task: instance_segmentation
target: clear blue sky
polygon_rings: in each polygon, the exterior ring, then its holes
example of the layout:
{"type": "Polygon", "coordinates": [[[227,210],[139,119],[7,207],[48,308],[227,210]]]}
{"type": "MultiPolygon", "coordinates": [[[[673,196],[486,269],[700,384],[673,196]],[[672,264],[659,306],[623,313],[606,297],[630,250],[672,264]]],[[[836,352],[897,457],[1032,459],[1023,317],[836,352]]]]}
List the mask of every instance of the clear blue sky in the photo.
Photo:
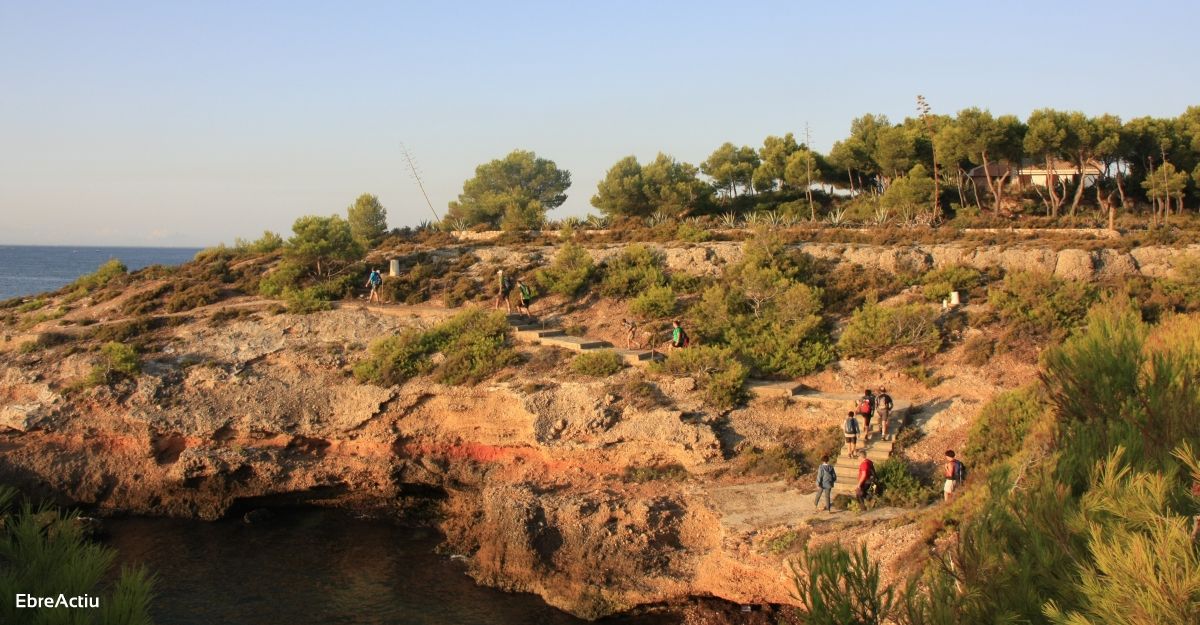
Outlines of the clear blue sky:
{"type": "Polygon", "coordinates": [[[39,2],[0,0],[0,243],[64,244],[203,245],[257,235],[266,228],[286,233],[296,215],[340,213],[360,192],[376,193],[388,209],[391,226],[413,224],[430,215],[403,164],[398,143],[404,141],[419,159],[434,206],[442,213],[478,164],[518,148],[531,149],[573,172],[568,202],[551,216],[585,215],[597,182],[612,163],[630,153],[647,160],[660,150],[696,164],[724,140],[758,146],[767,134],[801,133],[807,120],[816,147],[825,151],[862,112],[878,112],[897,120],[913,113],[915,95],[922,92],[939,114],[974,105],[1023,116],[1042,106],[1133,116],[1174,116],[1200,101],[1198,10],[1195,2],[907,2],[903,3],[673,2],[39,2]]]}

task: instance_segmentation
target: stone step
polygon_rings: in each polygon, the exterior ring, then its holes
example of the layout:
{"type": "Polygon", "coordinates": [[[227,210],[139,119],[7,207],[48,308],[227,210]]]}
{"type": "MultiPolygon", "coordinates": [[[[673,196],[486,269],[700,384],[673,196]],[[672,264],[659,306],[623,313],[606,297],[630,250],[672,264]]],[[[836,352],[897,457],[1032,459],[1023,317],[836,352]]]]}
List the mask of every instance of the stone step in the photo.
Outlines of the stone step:
{"type": "Polygon", "coordinates": [[[562,336],[552,336],[540,338],[539,342],[544,345],[560,347],[575,351],[585,351],[599,349],[611,348],[612,344],[606,341],[582,337],[560,335],[562,336]]]}
{"type": "Polygon", "coordinates": [[[565,332],[561,329],[541,328],[538,326],[518,326],[515,331],[515,335],[521,339],[535,341],[539,339],[549,337],[564,336],[565,332]]]}
{"type": "Polygon", "coordinates": [[[522,313],[509,313],[505,316],[510,323],[515,325],[522,324],[526,324],[537,323],[537,318],[533,316],[522,313]]]}
{"type": "Polygon", "coordinates": [[[660,352],[649,350],[637,350],[615,349],[614,351],[619,355],[626,364],[635,365],[646,365],[653,362],[665,360],[665,356],[660,352]]]}
{"type": "Polygon", "coordinates": [[[799,395],[804,391],[805,387],[801,384],[789,381],[765,381],[753,380],[747,382],[745,386],[747,391],[752,395],[756,397],[791,397],[799,395]]]}

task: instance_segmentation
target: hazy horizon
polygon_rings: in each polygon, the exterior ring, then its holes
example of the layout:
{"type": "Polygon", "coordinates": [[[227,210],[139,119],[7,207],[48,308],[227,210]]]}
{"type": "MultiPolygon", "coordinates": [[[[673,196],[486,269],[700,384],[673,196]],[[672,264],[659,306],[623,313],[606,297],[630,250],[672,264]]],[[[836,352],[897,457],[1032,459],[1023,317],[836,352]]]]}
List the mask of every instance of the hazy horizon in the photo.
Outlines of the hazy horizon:
{"type": "Polygon", "coordinates": [[[802,134],[809,123],[814,147],[826,152],[864,112],[882,113],[897,121],[915,113],[915,95],[924,94],[937,114],[978,106],[1023,117],[1041,107],[1135,116],[1175,116],[1200,100],[1200,84],[1188,77],[1200,46],[1190,31],[1200,9],[1186,3],[1091,3],[1083,14],[1066,5],[1019,3],[996,7],[945,3],[858,8],[759,2],[738,6],[696,3],[574,5],[562,3],[395,5],[105,3],[76,6],[3,2],[0,13],[0,211],[5,217],[0,244],[202,247],[274,230],[286,235],[299,215],[342,213],[360,192],[376,193],[387,209],[392,228],[433,218],[403,162],[401,140],[421,162],[428,194],[441,215],[479,164],[519,148],[533,150],[573,173],[567,201],[551,218],[595,212],[588,201],[608,167],[626,154],[649,160],[660,150],[697,164],[724,141],[758,146],[768,134],[802,134]]]}

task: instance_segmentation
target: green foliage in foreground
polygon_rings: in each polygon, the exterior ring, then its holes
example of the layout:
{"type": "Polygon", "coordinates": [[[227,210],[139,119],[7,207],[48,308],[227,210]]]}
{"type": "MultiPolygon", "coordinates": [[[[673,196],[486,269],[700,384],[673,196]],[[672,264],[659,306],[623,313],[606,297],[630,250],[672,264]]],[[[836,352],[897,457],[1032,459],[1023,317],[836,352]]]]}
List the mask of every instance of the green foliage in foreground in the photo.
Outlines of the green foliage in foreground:
{"type": "Polygon", "coordinates": [[[940,349],[942,342],[941,333],[936,323],[938,312],[931,306],[916,304],[893,307],[887,307],[872,303],[867,303],[853,315],[838,342],[839,351],[845,356],[871,358],[893,358],[905,354],[912,354],[929,357],[940,349]]]}
{"type": "Polygon", "coordinates": [[[805,548],[799,566],[793,565],[792,573],[797,597],[803,606],[805,613],[803,622],[807,625],[881,625],[886,622],[895,602],[895,592],[891,585],[882,585],[879,564],[870,560],[865,543],[852,551],[835,542],[810,550],[805,548]]]}
{"type": "Polygon", "coordinates": [[[35,509],[28,505],[14,510],[15,490],[0,486],[0,597],[0,623],[34,623],[41,625],[147,625],[151,622],[148,610],[153,582],[151,576],[143,569],[124,569],[113,583],[105,583],[115,555],[113,550],[87,540],[76,517],[46,508],[35,509]],[[59,608],[17,609],[15,599],[17,592],[42,597],[72,597],[86,595],[99,598],[99,609],[81,608],[59,608]]]}
{"type": "Polygon", "coordinates": [[[668,281],[665,271],[665,259],[662,253],[642,244],[633,244],[626,247],[617,255],[604,264],[603,277],[599,287],[600,293],[605,296],[626,298],[635,296],[652,288],[665,285],[668,281]]]}
{"type": "Polygon", "coordinates": [[[749,374],[749,369],[739,361],[731,349],[714,346],[694,346],[673,350],[665,360],[652,366],[654,370],[675,375],[692,377],[703,390],[705,403],[717,409],[730,409],[745,400],[744,383],[749,374]]]}
{"type": "Polygon", "coordinates": [[[619,355],[611,350],[598,350],[582,353],[575,357],[571,364],[571,371],[576,374],[597,377],[607,377],[620,371],[623,367],[623,363],[619,355]]]}
{"type": "Polygon", "coordinates": [[[1078,281],[1059,279],[1043,273],[1033,272],[1011,272],[1003,280],[989,287],[989,303],[994,307],[1012,336],[1024,336],[1062,340],[1083,322],[1089,308],[1096,298],[1095,290],[1088,285],[1078,281]]]}
{"type": "Polygon", "coordinates": [[[510,327],[503,313],[472,309],[463,312],[429,330],[407,329],[400,334],[375,341],[369,348],[368,357],[354,366],[354,376],[360,381],[386,386],[398,384],[418,375],[431,374],[441,383],[453,385],[475,383],[489,376],[515,360],[516,354],[509,342],[510,327]],[[440,363],[435,363],[432,356],[439,352],[443,357],[440,363]]]}

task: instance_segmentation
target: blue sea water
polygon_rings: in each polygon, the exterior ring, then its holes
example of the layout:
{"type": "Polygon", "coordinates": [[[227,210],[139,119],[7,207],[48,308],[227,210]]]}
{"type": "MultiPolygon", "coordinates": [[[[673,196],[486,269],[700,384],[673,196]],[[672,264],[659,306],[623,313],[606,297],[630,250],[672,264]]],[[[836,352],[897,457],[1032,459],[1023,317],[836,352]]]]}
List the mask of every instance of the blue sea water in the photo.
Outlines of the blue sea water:
{"type": "Polygon", "coordinates": [[[132,271],[154,264],[177,265],[192,259],[201,248],[106,247],[90,246],[16,246],[0,245],[0,300],[52,291],[66,285],[82,275],[95,271],[99,265],[112,258],[117,258],[132,271]]]}

